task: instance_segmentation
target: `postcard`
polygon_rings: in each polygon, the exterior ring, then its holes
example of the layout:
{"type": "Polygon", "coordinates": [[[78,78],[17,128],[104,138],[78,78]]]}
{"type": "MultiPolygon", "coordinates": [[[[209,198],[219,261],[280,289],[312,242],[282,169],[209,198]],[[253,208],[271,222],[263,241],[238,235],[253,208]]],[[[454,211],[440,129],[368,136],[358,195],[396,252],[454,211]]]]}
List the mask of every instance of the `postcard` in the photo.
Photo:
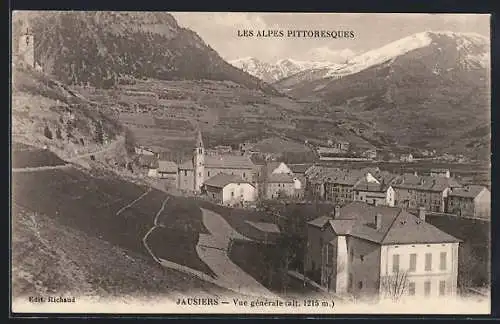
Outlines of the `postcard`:
{"type": "Polygon", "coordinates": [[[63,11],[14,11],[12,18],[12,81],[11,310],[16,313],[208,314],[490,314],[491,127],[490,14],[185,12],[63,11]]]}

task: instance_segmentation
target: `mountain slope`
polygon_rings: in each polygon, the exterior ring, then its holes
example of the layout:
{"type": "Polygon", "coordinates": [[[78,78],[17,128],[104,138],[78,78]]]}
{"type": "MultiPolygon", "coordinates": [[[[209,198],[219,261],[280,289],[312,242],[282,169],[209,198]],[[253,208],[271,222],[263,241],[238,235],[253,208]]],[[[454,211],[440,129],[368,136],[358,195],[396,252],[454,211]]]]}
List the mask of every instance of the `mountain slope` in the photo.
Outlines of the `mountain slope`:
{"type": "Polygon", "coordinates": [[[35,58],[47,73],[68,84],[88,84],[99,87],[109,88],[118,83],[127,83],[132,78],[155,78],[167,80],[184,79],[192,80],[203,79],[232,81],[252,89],[260,89],[270,93],[277,93],[272,87],[227,63],[195,33],[189,29],[181,28],[171,14],[160,12],[139,13],[129,12],[38,12],[27,16],[14,16],[13,36],[14,50],[20,30],[24,30],[27,21],[33,31],[35,44],[35,58]]]}
{"type": "Polygon", "coordinates": [[[229,61],[229,63],[242,70],[268,83],[273,83],[305,70],[335,66],[335,64],[330,62],[299,61],[291,59],[282,59],[272,64],[264,62],[252,57],[247,57],[229,61]]]}
{"type": "Polygon", "coordinates": [[[311,97],[319,97],[332,106],[341,106],[365,121],[373,121],[378,129],[398,139],[399,144],[420,148],[431,148],[438,149],[451,153],[466,153],[470,156],[487,158],[489,147],[490,83],[489,76],[489,39],[478,35],[444,32],[427,32],[414,35],[354,58],[350,63],[335,69],[327,69],[302,72],[302,80],[298,75],[294,76],[295,80],[283,80],[275,86],[283,90],[288,89],[287,93],[298,98],[311,97]],[[480,131],[486,127],[487,131],[480,131]]]}

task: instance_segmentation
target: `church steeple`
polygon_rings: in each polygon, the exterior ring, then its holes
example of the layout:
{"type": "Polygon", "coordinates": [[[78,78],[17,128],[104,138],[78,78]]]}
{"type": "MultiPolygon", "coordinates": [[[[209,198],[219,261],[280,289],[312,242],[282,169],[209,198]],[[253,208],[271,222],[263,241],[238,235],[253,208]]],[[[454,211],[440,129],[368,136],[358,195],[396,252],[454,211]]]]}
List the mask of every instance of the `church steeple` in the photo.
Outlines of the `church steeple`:
{"type": "Polygon", "coordinates": [[[200,192],[202,186],[204,182],[205,172],[204,168],[205,160],[205,151],[204,147],[203,140],[200,128],[198,128],[195,147],[194,152],[193,160],[194,168],[194,192],[200,192]]]}
{"type": "Polygon", "coordinates": [[[198,128],[196,143],[196,148],[204,148],[203,138],[202,137],[201,130],[198,128]]]}

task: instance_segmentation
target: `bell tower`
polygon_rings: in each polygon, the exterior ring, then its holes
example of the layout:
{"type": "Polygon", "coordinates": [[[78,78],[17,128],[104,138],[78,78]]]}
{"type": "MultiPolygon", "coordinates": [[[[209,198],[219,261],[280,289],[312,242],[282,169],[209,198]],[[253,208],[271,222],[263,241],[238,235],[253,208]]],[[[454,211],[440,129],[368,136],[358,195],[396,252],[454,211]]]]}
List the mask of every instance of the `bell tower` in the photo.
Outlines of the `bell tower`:
{"type": "Polygon", "coordinates": [[[18,56],[20,60],[30,67],[34,67],[35,63],[34,52],[34,37],[30,26],[27,22],[20,36],[18,46],[18,56]]]}
{"type": "Polygon", "coordinates": [[[199,193],[204,182],[205,151],[202,136],[200,129],[199,128],[196,141],[195,150],[193,157],[194,175],[194,191],[199,193]]]}

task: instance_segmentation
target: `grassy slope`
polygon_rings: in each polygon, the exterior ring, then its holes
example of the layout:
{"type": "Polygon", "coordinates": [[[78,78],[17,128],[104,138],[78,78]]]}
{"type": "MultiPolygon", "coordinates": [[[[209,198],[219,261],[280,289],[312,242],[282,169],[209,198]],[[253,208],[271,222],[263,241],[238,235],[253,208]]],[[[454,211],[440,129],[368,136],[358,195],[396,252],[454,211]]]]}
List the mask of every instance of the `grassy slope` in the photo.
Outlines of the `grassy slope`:
{"type": "Polygon", "coordinates": [[[73,296],[126,297],[144,297],[169,296],[176,293],[187,293],[193,290],[204,292],[217,292],[219,288],[174,270],[163,269],[144,254],[121,248],[107,241],[88,234],[73,227],[61,224],[58,220],[39,213],[30,212],[23,208],[14,205],[13,213],[12,271],[13,279],[13,296],[18,297],[48,294],[68,294],[73,296]]]}
{"type": "MultiPolygon", "coordinates": [[[[13,178],[13,202],[19,206],[42,215],[46,215],[57,225],[80,232],[91,238],[106,241],[108,245],[139,256],[152,267],[156,266],[155,262],[151,259],[142,243],[143,236],[153,225],[153,219],[167,195],[155,189],[127,210],[117,215],[117,211],[137,198],[147,189],[119,179],[111,175],[104,174],[91,176],[82,171],[74,169],[67,170],[51,170],[28,173],[14,173],[13,178]]],[[[154,253],[161,257],[212,275],[211,271],[198,257],[195,250],[198,238],[198,233],[207,231],[202,227],[199,210],[193,205],[188,205],[186,201],[172,197],[160,218],[165,227],[154,232],[148,241],[154,253]]],[[[89,248],[82,240],[79,249],[89,248]]],[[[94,259],[97,264],[103,260],[94,259]]]]}

